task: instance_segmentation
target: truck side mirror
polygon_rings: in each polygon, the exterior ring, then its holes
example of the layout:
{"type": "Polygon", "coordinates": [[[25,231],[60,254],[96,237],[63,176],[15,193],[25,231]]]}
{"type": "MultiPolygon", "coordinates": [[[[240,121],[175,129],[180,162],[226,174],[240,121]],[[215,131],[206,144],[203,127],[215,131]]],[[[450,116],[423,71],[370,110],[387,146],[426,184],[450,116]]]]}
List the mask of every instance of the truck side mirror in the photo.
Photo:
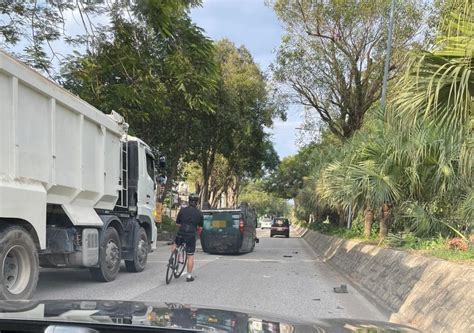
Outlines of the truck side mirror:
{"type": "Polygon", "coordinates": [[[164,185],[166,184],[166,180],[167,180],[166,176],[162,174],[161,174],[157,176],[156,179],[155,183],[159,183],[160,185],[164,185]]]}
{"type": "Polygon", "coordinates": [[[166,169],[166,158],[165,156],[161,156],[159,159],[159,169],[162,170],[166,169]]]}

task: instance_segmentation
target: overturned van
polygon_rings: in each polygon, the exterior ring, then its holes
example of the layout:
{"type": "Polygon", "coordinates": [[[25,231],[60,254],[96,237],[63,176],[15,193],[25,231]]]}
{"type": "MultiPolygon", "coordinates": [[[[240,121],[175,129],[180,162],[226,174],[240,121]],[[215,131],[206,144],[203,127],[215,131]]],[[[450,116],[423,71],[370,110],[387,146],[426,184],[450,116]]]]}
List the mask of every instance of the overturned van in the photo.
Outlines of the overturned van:
{"type": "Polygon", "coordinates": [[[242,204],[239,208],[231,209],[213,209],[203,210],[204,219],[203,230],[201,234],[201,243],[203,251],[209,253],[243,253],[253,251],[255,245],[258,241],[256,235],[257,219],[255,211],[246,204],[242,204]]]}

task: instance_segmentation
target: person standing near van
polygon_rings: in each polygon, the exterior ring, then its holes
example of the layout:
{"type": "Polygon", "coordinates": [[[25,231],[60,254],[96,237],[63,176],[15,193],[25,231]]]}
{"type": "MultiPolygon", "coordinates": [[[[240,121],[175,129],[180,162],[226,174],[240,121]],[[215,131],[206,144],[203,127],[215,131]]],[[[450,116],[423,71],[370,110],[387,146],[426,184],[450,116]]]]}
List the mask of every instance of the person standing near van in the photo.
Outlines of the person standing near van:
{"type": "Polygon", "coordinates": [[[192,275],[194,264],[194,256],[196,244],[196,233],[199,227],[203,227],[203,213],[197,208],[198,196],[194,194],[190,194],[188,200],[189,204],[188,207],[183,208],[179,211],[176,222],[179,228],[179,230],[172,248],[173,251],[184,242],[186,245],[186,252],[188,257],[187,264],[187,274],[186,281],[189,282],[195,281],[192,275]]]}

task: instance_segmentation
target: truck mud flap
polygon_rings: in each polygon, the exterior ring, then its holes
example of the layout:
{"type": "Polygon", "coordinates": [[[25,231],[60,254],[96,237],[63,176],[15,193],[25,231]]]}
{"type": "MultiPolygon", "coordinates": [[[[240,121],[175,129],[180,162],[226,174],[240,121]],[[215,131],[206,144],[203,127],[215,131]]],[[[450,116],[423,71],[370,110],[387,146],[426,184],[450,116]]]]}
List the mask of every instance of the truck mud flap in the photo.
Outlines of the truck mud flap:
{"type": "Polygon", "coordinates": [[[102,227],[103,223],[100,217],[92,207],[87,207],[67,204],[63,204],[62,207],[73,224],[74,225],[81,226],[102,227]]]}

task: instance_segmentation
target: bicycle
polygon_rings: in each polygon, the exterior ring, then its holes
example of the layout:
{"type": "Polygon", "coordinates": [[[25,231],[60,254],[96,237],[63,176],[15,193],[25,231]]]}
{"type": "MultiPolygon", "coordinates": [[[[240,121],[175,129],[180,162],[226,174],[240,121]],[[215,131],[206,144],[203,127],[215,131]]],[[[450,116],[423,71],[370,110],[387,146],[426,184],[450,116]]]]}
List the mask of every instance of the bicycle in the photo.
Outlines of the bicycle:
{"type": "MultiPolygon", "coordinates": [[[[187,263],[186,243],[182,242],[171,254],[168,262],[166,274],[166,284],[169,284],[174,275],[176,279],[181,276],[187,263]]],[[[181,236],[177,236],[178,238],[182,238],[181,236]]]]}

